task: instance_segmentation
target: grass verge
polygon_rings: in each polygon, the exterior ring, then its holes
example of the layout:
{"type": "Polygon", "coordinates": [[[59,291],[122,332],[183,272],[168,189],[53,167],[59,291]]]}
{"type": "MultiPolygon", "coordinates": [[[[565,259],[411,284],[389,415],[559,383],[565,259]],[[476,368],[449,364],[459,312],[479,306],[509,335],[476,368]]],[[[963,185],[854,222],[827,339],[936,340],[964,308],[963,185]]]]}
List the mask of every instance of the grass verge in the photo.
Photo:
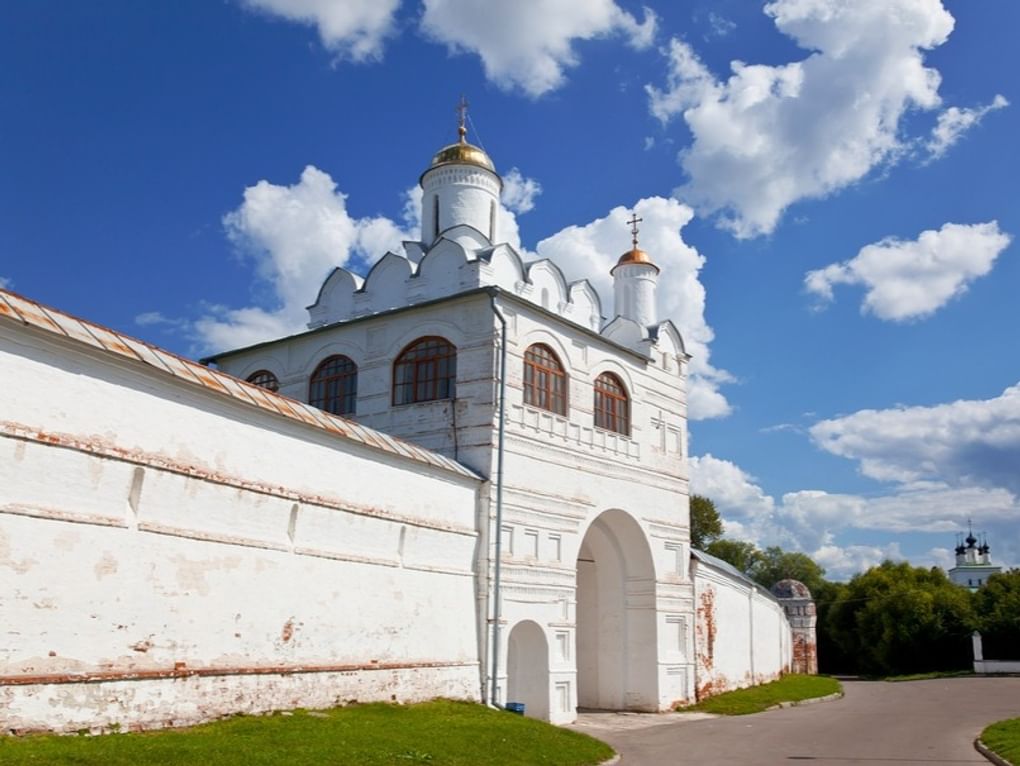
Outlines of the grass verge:
{"type": "Polygon", "coordinates": [[[170,764],[174,766],[314,764],[373,766],[423,764],[434,766],[477,766],[481,764],[576,766],[597,764],[613,755],[611,747],[588,736],[531,719],[470,703],[441,700],[415,705],[366,704],[315,712],[295,711],[291,715],[241,716],[185,729],[99,736],[54,736],[0,737],[0,762],[6,766],[29,764],[74,764],[78,766],[135,766],[139,764],[170,764]]]}
{"type": "Polygon", "coordinates": [[[940,671],[884,677],[882,680],[894,682],[925,680],[974,676],[973,670],[959,670],[957,671],[940,671]]]}
{"type": "Polygon", "coordinates": [[[783,677],[777,681],[754,687],[723,693],[704,700],[693,706],[683,708],[684,711],[697,711],[725,715],[742,715],[760,712],[783,702],[793,702],[825,696],[841,691],[841,685],[836,679],[826,676],[791,674],[783,677]]]}
{"type": "Polygon", "coordinates": [[[980,737],[981,741],[991,750],[1002,758],[1014,764],[1020,764],[1020,717],[997,722],[985,728],[980,737]]]}

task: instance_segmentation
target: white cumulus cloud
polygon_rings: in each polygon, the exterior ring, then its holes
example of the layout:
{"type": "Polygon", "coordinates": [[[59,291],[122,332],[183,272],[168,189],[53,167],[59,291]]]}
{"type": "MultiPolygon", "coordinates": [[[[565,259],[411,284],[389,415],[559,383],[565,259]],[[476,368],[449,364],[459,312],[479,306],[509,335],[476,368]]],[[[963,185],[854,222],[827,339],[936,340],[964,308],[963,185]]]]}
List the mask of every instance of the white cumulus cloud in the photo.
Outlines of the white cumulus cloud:
{"type": "MultiPolygon", "coordinates": [[[[944,533],[947,550],[959,530],[964,529],[971,518],[979,521],[996,547],[999,562],[1020,561],[1020,538],[1015,521],[1020,514],[1020,497],[1007,489],[935,482],[894,483],[884,492],[869,496],[808,489],[786,493],[777,499],[767,493],[757,480],[734,462],[708,455],[690,458],[691,491],[711,498],[723,519],[726,538],[751,541],[761,547],[773,545],[806,553],[827,569],[827,577],[842,580],[887,558],[904,559],[896,535],[937,532],[944,533]],[[883,532],[893,539],[881,545],[862,545],[845,541],[845,537],[862,532],[883,532]]],[[[924,566],[942,563],[947,556],[929,551],[911,556],[914,564],[924,566]]]]}
{"type": "Polygon", "coordinates": [[[943,111],[939,116],[930,138],[926,145],[927,149],[934,158],[938,158],[944,155],[950,147],[959,141],[967,131],[979,124],[986,114],[992,111],[1003,108],[1009,105],[1008,99],[998,93],[990,104],[974,108],[965,108],[951,107],[943,111]]]}
{"type": "Polygon", "coordinates": [[[426,35],[448,47],[450,51],[475,53],[481,58],[487,78],[505,90],[518,89],[535,98],[561,86],[565,80],[565,71],[579,63],[574,42],[621,34],[632,47],[639,49],[649,46],[654,38],[657,17],[646,7],[642,22],[623,10],[612,0],[519,0],[489,3],[472,0],[425,0],[421,26],[426,35]]]}
{"type": "MultiPolygon", "coordinates": [[[[838,579],[885,559],[901,557],[898,546],[907,534],[941,533],[949,549],[955,533],[966,528],[971,518],[987,534],[999,564],[1020,564],[1020,425],[1020,387],[1019,383],[992,399],[955,401],[934,406],[863,410],[844,417],[818,421],[808,432],[818,448],[858,463],[861,473],[885,485],[877,492],[862,494],[829,492],[821,488],[806,488],[774,497],[764,490],[758,479],[733,462],[709,454],[690,458],[691,491],[711,497],[723,517],[727,536],[753,541],[760,546],[777,545],[809,554],[838,579]],[[885,534],[888,543],[860,545],[853,535],[863,532],[885,534]]],[[[912,563],[923,566],[946,562],[946,554],[929,551],[911,554],[912,563]]]]}
{"type": "Polygon", "coordinates": [[[502,204],[508,209],[517,214],[523,214],[533,209],[536,197],[541,194],[542,188],[537,180],[523,176],[518,168],[514,167],[507,173],[503,175],[502,204]]]}
{"type": "Polygon", "coordinates": [[[881,410],[862,410],[847,416],[820,421],[809,429],[815,445],[833,454],[857,461],[863,474],[874,479],[899,482],[942,481],[989,487],[1002,487],[1020,495],[1020,387],[1019,383],[1004,390],[1000,396],[984,400],[962,400],[931,406],[900,407],[881,410]]]}
{"type": "Polygon", "coordinates": [[[665,87],[648,86],[651,112],[664,122],[682,115],[694,141],[679,157],[688,180],[674,192],[704,214],[719,213],[719,223],[743,239],[773,232],[786,208],[799,200],[824,197],[863,178],[870,170],[899,156],[907,147],[900,135],[900,118],[911,108],[934,109],[940,104],[938,71],[924,66],[923,51],[943,44],[952,30],[955,21],[938,0],[780,0],[764,6],[780,31],[810,53],[802,59],[778,65],[749,64],[734,60],[729,79],[717,80],[687,43],[674,38],[667,49],[670,65],[665,87]]]}
{"type": "Polygon", "coordinates": [[[339,57],[359,61],[378,59],[382,57],[384,42],[393,32],[395,13],[401,0],[242,0],[244,7],[295,22],[316,27],[323,45],[339,57]]]}
{"type": "MultiPolygon", "coordinates": [[[[710,347],[714,334],[705,317],[705,289],[698,276],[705,257],[682,239],[682,229],[694,215],[690,208],[672,199],[650,197],[638,201],[633,210],[643,219],[640,235],[641,248],[650,253],[661,270],[657,294],[659,319],[672,319],[683,335],[687,349],[692,356],[688,396],[689,415],[694,419],[720,417],[730,413],[730,405],[717,387],[732,380],[731,374],[710,365],[710,347]]],[[[610,271],[620,256],[631,248],[628,220],[631,211],[621,206],[610,211],[608,215],[581,226],[569,226],[538,243],[537,254],[555,261],[570,280],[587,278],[603,299],[603,310],[611,313],[613,289],[610,271]]]]}
{"type": "Polygon", "coordinates": [[[13,282],[8,278],[0,276],[0,289],[7,289],[13,286],[13,282]]]}
{"type": "Polygon", "coordinates": [[[1010,243],[1011,237],[1000,230],[996,221],[971,225],[947,223],[938,230],[926,230],[914,241],[889,238],[863,247],[853,259],[808,272],[805,278],[805,288],[825,302],[833,301],[833,287],[839,284],[864,285],[866,292],[861,308],[863,313],[871,313],[881,319],[899,321],[927,317],[966,290],[969,284],[991,270],[997,257],[1010,243]]]}
{"type": "MultiPolygon", "coordinates": [[[[253,261],[261,285],[267,288],[271,297],[261,305],[238,309],[216,306],[195,323],[195,330],[204,347],[218,350],[242,346],[300,331],[307,321],[306,306],[311,303],[324,278],[334,266],[345,266],[357,257],[373,261],[388,250],[399,251],[402,240],[417,238],[416,221],[408,220],[401,225],[383,216],[355,218],[347,211],[347,197],[328,173],[310,165],[304,169],[298,182],[288,187],[263,180],[245,190],[243,204],[223,217],[226,234],[242,256],[253,261]]],[[[406,210],[417,210],[409,203],[406,210]]]]}
{"type": "Polygon", "coordinates": [[[886,560],[900,561],[904,559],[898,543],[893,542],[883,546],[853,545],[839,546],[832,543],[824,544],[810,554],[813,559],[826,570],[826,576],[831,579],[841,580],[880,564],[886,560]]]}
{"type": "Polygon", "coordinates": [[[691,456],[690,461],[691,493],[711,498],[719,511],[728,519],[738,519],[745,523],[752,522],[771,521],[775,510],[775,501],[757,484],[756,480],[733,462],[708,454],[701,456],[691,456]]]}

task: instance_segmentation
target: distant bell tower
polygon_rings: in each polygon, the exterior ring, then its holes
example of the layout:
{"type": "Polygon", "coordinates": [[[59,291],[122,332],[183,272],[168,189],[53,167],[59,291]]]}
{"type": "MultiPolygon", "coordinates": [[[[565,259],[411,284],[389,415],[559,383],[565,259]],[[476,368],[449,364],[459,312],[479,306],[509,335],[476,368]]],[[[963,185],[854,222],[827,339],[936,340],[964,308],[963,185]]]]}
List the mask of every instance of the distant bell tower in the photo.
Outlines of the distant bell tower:
{"type": "Polygon", "coordinates": [[[649,327],[657,323],[656,295],[657,281],[660,270],[652,261],[646,252],[638,248],[638,223],[643,220],[634,214],[630,220],[632,237],[632,249],[622,255],[611,271],[614,282],[614,314],[632,320],[643,327],[649,327]]]}
{"type": "Polygon", "coordinates": [[[969,521],[967,538],[962,538],[962,533],[958,535],[957,544],[955,548],[956,564],[948,573],[950,580],[956,584],[963,586],[975,591],[984,584],[991,575],[1001,572],[1001,566],[992,565],[990,558],[990,548],[984,535],[980,546],[977,539],[974,535],[969,521]]]}
{"type": "Polygon", "coordinates": [[[488,155],[482,149],[467,142],[467,101],[462,97],[457,107],[458,123],[458,141],[442,148],[433,157],[429,167],[419,179],[422,190],[421,240],[428,246],[435,242],[444,232],[458,225],[471,226],[492,243],[496,242],[499,232],[499,204],[503,183],[488,155]]]}
{"type": "Polygon", "coordinates": [[[808,588],[798,580],[785,579],[776,583],[770,590],[783,607],[791,629],[792,638],[790,671],[794,673],[818,674],[817,639],[816,631],[817,621],[816,605],[808,588]]]}

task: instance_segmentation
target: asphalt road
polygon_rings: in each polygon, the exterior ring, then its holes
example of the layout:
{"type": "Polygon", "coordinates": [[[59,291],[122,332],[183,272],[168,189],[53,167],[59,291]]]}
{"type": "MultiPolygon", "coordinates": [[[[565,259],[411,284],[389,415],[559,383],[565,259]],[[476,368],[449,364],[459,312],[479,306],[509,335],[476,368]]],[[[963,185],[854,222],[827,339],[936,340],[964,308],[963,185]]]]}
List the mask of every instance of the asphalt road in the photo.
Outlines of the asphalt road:
{"type": "Polygon", "coordinates": [[[1020,716],[1020,678],[959,678],[896,683],[852,681],[844,682],[844,699],[744,716],[693,720],[672,719],[669,723],[639,727],[594,723],[578,728],[610,743],[621,755],[620,766],[666,766],[674,764],[714,764],[766,766],[773,764],[865,764],[869,766],[906,766],[910,764],[988,764],[972,745],[982,729],[993,721],[1020,716]]]}

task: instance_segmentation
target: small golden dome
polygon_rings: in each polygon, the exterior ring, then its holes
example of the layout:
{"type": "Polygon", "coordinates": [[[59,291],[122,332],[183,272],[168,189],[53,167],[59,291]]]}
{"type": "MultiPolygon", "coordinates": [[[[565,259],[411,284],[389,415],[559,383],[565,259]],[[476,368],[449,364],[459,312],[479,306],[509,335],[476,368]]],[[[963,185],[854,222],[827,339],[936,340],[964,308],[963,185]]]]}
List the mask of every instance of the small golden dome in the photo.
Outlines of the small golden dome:
{"type": "Polygon", "coordinates": [[[637,217],[636,212],[630,221],[632,237],[632,249],[621,256],[616,264],[610,272],[611,276],[616,268],[621,266],[633,264],[646,264],[653,267],[658,274],[660,271],[659,267],[654,264],[648,254],[644,251],[638,248],[638,229],[637,224],[643,220],[637,217]]]}
{"type": "Polygon", "coordinates": [[[454,164],[463,164],[474,165],[485,169],[495,174],[495,166],[484,150],[467,142],[466,138],[467,130],[466,126],[467,102],[462,95],[457,107],[458,121],[458,142],[446,146],[439,150],[433,157],[429,167],[422,176],[437,167],[454,164]]]}
{"type": "Polygon", "coordinates": [[[478,166],[495,173],[495,167],[488,155],[480,148],[468,143],[462,136],[460,142],[443,147],[433,156],[429,169],[450,164],[468,164],[478,166]]]}
{"type": "Polygon", "coordinates": [[[644,251],[634,246],[633,249],[623,254],[619,259],[616,265],[611,271],[611,274],[617,267],[632,264],[646,264],[655,268],[657,273],[661,270],[653,263],[649,255],[644,251]]]}

